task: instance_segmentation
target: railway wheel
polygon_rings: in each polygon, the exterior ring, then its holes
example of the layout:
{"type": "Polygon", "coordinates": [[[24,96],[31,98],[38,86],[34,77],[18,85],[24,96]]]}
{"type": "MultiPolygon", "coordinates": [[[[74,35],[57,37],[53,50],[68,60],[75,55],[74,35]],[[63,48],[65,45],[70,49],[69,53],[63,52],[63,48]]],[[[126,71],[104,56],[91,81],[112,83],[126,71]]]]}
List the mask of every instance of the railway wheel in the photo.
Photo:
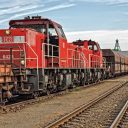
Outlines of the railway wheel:
{"type": "Polygon", "coordinates": [[[32,96],[35,100],[38,96],[39,98],[39,93],[37,92],[33,92],[32,96]]]}
{"type": "Polygon", "coordinates": [[[46,95],[50,95],[50,91],[48,89],[46,92],[46,95]]]}

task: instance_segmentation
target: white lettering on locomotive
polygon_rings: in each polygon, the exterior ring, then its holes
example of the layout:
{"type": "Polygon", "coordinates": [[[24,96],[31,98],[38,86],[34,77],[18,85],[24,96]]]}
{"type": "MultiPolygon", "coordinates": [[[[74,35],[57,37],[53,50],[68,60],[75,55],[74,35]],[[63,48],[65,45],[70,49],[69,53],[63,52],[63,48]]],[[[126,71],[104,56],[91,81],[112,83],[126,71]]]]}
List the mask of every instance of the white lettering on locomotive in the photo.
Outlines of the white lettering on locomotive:
{"type": "Polygon", "coordinates": [[[12,36],[7,36],[3,37],[3,42],[7,43],[8,42],[12,42],[13,40],[12,36]]]}
{"type": "MultiPolygon", "coordinates": [[[[11,55],[3,55],[3,59],[10,59],[11,55]]],[[[12,58],[15,58],[13,56],[12,54],[12,58]]]]}

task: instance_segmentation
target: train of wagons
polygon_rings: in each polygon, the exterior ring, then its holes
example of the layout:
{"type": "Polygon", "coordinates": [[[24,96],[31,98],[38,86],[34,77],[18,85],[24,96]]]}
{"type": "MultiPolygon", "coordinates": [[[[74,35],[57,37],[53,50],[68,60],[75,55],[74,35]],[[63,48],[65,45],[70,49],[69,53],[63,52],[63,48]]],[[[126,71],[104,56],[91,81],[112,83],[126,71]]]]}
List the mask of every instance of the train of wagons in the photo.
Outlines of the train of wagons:
{"type": "Polygon", "coordinates": [[[128,57],[120,52],[117,52],[110,49],[105,49],[101,50],[99,45],[97,42],[90,40],[78,40],[68,44],[66,37],[64,33],[61,25],[51,20],[40,16],[36,16],[30,17],[28,16],[23,19],[17,20],[11,20],[9,23],[9,29],[0,29],[0,96],[1,102],[12,97],[19,95],[25,95],[36,97],[45,93],[49,94],[55,92],[78,86],[96,82],[100,80],[122,74],[128,73],[128,57]]]}

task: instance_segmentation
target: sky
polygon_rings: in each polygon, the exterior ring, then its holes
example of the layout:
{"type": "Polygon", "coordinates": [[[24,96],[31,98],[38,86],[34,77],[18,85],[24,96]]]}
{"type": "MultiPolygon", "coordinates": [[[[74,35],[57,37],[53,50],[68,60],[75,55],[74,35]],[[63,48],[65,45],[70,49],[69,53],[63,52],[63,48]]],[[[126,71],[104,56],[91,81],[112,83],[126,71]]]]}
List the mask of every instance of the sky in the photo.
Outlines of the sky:
{"type": "Polygon", "coordinates": [[[7,28],[8,28],[8,24],[9,20],[14,19],[20,19],[25,17],[26,16],[41,15],[42,17],[49,18],[61,24],[66,34],[67,38],[69,42],[80,39],[84,40],[86,40],[90,39],[100,43],[101,48],[109,48],[113,49],[115,44],[115,40],[118,39],[122,50],[128,50],[128,0],[29,0],[0,0],[0,29],[7,28]]]}

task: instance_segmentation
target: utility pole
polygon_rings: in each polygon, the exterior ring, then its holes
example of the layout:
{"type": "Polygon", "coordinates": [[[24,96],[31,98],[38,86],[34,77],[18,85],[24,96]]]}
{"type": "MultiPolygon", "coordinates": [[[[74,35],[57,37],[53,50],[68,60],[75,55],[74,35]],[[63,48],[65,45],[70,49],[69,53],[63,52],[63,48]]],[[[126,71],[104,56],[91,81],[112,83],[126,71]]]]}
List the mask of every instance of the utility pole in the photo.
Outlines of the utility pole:
{"type": "Polygon", "coordinates": [[[121,49],[119,44],[119,40],[117,38],[116,41],[114,49],[116,51],[121,51],[121,49]]]}

